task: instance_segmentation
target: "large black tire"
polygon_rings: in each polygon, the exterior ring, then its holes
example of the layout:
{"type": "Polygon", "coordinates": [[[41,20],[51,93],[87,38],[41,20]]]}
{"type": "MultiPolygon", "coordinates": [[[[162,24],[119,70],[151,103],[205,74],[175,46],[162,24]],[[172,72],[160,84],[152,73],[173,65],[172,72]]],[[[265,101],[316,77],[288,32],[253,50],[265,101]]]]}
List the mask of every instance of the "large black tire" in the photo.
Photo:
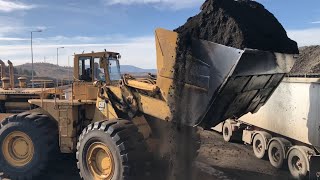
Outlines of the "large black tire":
{"type": "Polygon", "coordinates": [[[253,142],[252,144],[254,153],[257,158],[261,159],[265,158],[266,152],[266,144],[264,139],[262,135],[260,134],[256,134],[254,137],[253,142]]]}
{"type": "Polygon", "coordinates": [[[308,166],[309,162],[307,157],[306,156],[301,150],[297,149],[293,149],[289,152],[288,159],[288,167],[290,171],[290,172],[294,179],[306,179],[308,175],[308,166]]]}
{"type": "Polygon", "coordinates": [[[280,142],[275,140],[271,142],[268,149],[268,154],[269,160],[272,166],[279,169],[283,167],[284,160],[285,158],[284,149],[280,143],[278,143],[280,142]]]}
{"type": "Polygon", "coordinates": [[[94,179],[93,174],[98,171],[92,171],[95,165],[89,165],[88,160],[91,147],[95,147],[97,145],[103,145],[108,148],[111,159],[113,159],[112,167],[109,173],[103,174],[112,178],[112,180],[133,179],[143,179],[146,175],[146,171],[145,166],[150,158],[146,144],[141,133],[139,133],[137,127],[129,121],[123,120],[116,120],[114,121],[103,121],[94,123],[85,128],[79,138],[77,149],[76,157],[78,161],[77,165],[80,172],[80,176],[85,180],[89,180],[94,179]]]}
{"type": "MultiPolygon", "coordinates": [[[[39,113],[34,113],[27,112],[11,116],[2,121],[0,132],[0,140],[1,144],[0,153],[0,172],[3,172],[5,177],[8,177],[13,180],[30,180],[40,175],[46,168],[50,159],[53,157],[57,150],[58,146],[58,129],[56,123],[47,116],[39,113]],[[28,151],[25,153],[30,155],[29,158],[25,157],[17,161],[11,161],[20,155],[16,152],[17,146],[15,147],[16,143],[22,143],[20,142],[27,144],[27,148],[32,147],[33,151],[28,151]],[[11,137],[13,141],[9,141],[11,137]]],[[[25,152],[18,149],[19,152],[25,152]]]]}

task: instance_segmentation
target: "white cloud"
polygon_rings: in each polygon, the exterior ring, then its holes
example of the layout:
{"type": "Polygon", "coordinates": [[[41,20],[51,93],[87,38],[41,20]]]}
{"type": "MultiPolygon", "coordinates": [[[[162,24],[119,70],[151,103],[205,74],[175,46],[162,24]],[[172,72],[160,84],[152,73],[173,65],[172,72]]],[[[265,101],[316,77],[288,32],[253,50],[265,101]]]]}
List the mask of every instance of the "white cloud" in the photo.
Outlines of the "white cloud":
{"type": "Polygon", "coordinates": [[[320,21],[314,21],[312,22],[310,23],[312,24],[320,24],[320,21]]]}
{"type": "Polygon", "coordinates": [[[316,45],[320,45],[320,28],[309,28],[311,29],[293,30],[288,30],[287,32],[289,37],[297,42],[300,47],[303,46],[316,45]]]}
{"type": "MultiPolygon", "coordinates": [[[[39,44],[34,44],[34,58],[35,62],[43,62],[46,56],[46,62],[56,63],[56,48],[62,46],[66,48],[59,50],[59,65],[68,65],[68,58],[70,58],[70,65],[72,65],[72,55],[75,53],[89,52],[94,51],[96,52],[105,50],[118,52],[122,55],[121,64],[125,64],[134,65],[138,67],[145,68],[156,68],[156,60],[155,47],[154,36],[144,37],[126,39],[129,40],[125,43],[92,44],[47,44],[43,45],[39,44]]],[[[0,45],[0,59],[5,60],[9,59],[16,65],[31,62],[30,45],[25,44],[21,45],[0,45]]]]}
{"type": "Polygon", "coordinates": [[[152,5],[158,8],[167,8],[177,10],[182,9],[195,7],[199,7],[204,1],[198,0],[105,0],[107,4],[108,5],[112,5],[119,4],[123,5],[142,4],[147,4],[152,5]]]}
{"type": "Polygon", "coordinates": [[[9,12],[17,10],[27,10],[31,9],[35,7],[35,5],[29,5],[22,3],[18,2],[14,2],[10,0],[0,0],[0,11],[7,12],[9,12]]]}
{"type": "Polygon", "coordinates": [[[0,41],[26,41],[30,39],[21,38],[17,38],[5,37],[0,37],[0,41]]]}

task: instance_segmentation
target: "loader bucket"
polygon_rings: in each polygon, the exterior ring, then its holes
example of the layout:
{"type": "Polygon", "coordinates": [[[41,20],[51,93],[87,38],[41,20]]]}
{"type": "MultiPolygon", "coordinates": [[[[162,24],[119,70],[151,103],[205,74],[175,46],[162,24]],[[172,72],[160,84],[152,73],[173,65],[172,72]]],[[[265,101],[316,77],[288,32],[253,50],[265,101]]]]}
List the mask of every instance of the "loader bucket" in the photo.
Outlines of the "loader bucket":
{"type": "Polygon", "coordinates": [[[294,55],[277,53],[248,49],[242,50],[207,41],[201,40],[193,39],[191,45],[192,56],[186,56],[183,62],[177,60],[176,56],[178,34],[174,32],[162,29],[156,29],[157,60],[158,72],[157,84],[170,109],[171,115],[168,120],[174,121],[189,126],[195,126],[200,124],[205,127],[209,128],[229,118],[239,117],[249,112],[253,113],[259,110],[267,101],[285,75],[290,71],[294,64],[294,55]]]}

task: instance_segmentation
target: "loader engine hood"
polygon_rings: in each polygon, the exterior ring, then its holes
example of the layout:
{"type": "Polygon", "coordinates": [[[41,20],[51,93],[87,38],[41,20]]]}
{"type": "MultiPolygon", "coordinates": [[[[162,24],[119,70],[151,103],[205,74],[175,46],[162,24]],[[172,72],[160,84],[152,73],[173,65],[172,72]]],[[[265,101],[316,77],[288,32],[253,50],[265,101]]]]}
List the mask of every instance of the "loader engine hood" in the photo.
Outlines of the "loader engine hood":
{"type": "Polygon", "coordinates": [[[171,114],[168,120],[175,121],[190,126],[195,126],[200,124],[205,127],[209,128],[229,118],[239,117],[249,112],[257,112],[267,101],[286,74],[290,71],[294,64],[294,55],[268,52],[249,49],[242,50],[203,40],[193,39],[191,47],[192,56],[186,56],[184,62],[178,62],[177,57],[177,44],[178,34],[174,32],[162,29],[156,29],[157,60],[158,72],[157,85],[160,89],[162,94],[170,109],[171,114]]]}

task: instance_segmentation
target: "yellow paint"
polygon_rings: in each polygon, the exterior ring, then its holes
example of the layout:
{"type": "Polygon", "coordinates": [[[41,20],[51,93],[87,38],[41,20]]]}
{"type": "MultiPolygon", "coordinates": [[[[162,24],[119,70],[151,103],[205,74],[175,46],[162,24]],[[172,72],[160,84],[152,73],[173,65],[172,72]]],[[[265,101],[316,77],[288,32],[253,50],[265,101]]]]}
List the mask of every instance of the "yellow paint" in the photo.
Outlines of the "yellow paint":
{"type": "Polygon", "coordinates": [[[86,155],[86,163],[91,173],[95,180],[111,180],[114,174],[115,167],[115,163],[112,154],[110,150],[105,144],[98,142],[96,143],[91,144],[86,155]]]}
{"type": "Polygon", "coordinates": [[[156,41],[157,63],[158,74],[157,81],[157,87],[159,87],[164,98],[167,102],[171,97],[169,93],[170,93],[170,87],[171,87],[173,83],[174,73],[174,67],[176,63],[176,51],[178,39],[178,34],[175,32],[163,29],[157,29],[156,32],[156,41]]]}
{"type": "Polygon", "coordinates": [[[169,121],[171,116],[171,113],[169,108],[166,102],[164,101],[149,97],[148,96],[140,95],[140,106],[139,108],[143,113],[148,114],[160,119],[169,121]]]}
{"type": "Polygon", "coordinates": [[[30,137],[26,134],[22,132],[18,131],[14,131],[7,135],[3,142],[2,146],[2,150],[5,160],[11,165],[15,167],[22,167],[26,165],[32,161],[34,153],[34,146],[32,141],[30,137]]]}
{"type": "Polygon", "coordinates": [[[153,92],[157,90],[158,88],[157,86],[152,84],[143,82],[136,80],[128,80],[127,83],[127,85],[134,88],[148,91],[152,91],[153,92]]]}

